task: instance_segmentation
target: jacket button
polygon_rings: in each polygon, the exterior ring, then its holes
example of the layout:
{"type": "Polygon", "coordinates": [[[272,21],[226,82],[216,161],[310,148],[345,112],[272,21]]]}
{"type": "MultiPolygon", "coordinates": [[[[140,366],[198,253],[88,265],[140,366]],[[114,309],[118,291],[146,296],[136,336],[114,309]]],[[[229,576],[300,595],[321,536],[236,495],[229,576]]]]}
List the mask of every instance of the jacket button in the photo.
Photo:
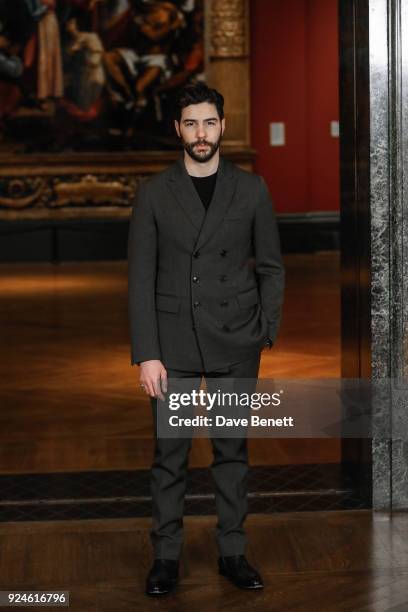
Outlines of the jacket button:
{"type": "Polygon", "coordinates": [[[224,330],[222,331],[228,332],[230,331],[230,327],[227,325],[223,325],[222,329],[224,330]]]}
{"type": "Polygon", "coordinates": [[[200,250],[199,252],[198,250],[194,252],[193,255],[194,258],[198,258],[200,255],[200,250]]]}
{"type": "Polygon", "coordinates": [[[193,280],[194,283],[198,283],[199,281],[199,277],[197,276],[193,276],[192,280],[193,280]]]}
{"type": "Polygon", "coordinates": [[[228,300],[224,300],[219,304],[223,307],[224,307],[228,306],[229,302],[228,300]]]}
{"type": "Polygon", "coordinates": [[[195,301],[193,304],[194,308],[196,308],[200,307],[201,303],[199,301],[195,301]]]}
{"type": "Polygon", "coordinates": [[[227,280],[227,276],[225,275],[221,275],[220,278],[220,282],[225,282],[227,280]]]}
{"type": "Polygon", "coordinates": [[[227,253],[228,252],[224,249],[223,248],[220,252],[221,257],[225,257],[227,253]]]}

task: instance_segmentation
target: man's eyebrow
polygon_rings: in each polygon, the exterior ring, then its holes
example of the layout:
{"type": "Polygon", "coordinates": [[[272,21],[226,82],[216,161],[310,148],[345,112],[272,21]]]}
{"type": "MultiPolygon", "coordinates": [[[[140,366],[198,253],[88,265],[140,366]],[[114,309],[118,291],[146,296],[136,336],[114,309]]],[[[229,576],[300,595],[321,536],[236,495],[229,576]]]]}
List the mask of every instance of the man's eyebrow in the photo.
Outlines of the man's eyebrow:
{"type": "MultiPolygon", "coordinates": [[[[189,121],[196,122],[199,120],[191,118],[185,118],[187,119],[183,119],[183,123],[189,121]]],[[[215,117],[212,117],[204,119],[204,121],[211,121],[215,120],[215,121],[219,118],[215,117]]]]}

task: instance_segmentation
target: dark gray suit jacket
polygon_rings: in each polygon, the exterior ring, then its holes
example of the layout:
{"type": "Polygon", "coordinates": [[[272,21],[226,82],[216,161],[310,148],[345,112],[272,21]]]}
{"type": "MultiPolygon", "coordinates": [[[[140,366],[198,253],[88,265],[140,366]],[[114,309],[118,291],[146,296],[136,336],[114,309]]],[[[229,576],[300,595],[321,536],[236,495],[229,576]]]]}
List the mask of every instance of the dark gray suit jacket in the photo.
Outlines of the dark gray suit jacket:
{"type": "Polygon", "coordinates": [[[210,371],[249,359],[264,346],[267,339],[275,340],[279,325],[284,286],[284,272],[275,215],[267,187],[262,177],[244,170],[220,156],[214,195],[207,214],[181,157],[169,167],[144,181],[139,188],[130,223],[128,249],[129,313],[132,364],[153,359],[161,359],[165,367],[184,370],[210,371]]]}

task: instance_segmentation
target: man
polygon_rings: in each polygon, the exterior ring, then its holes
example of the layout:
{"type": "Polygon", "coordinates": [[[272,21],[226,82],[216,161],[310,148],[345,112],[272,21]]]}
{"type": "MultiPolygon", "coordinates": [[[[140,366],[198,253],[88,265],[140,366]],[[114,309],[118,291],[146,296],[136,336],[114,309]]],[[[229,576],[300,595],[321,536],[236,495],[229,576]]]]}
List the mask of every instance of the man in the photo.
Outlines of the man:
{"type": "MultiPolygon", "coordinates": [[[[202,83],[186,86],[177,100],[174,124],[185,154],[164,171],[155,175],[140,185],[130,224],[128,252],[129,276],[129,309],[131,344],[131,363],[140,365],[140,383],[151,398],[155,425],[157,421],[157,398],[164,399],[170,379],[191,380],[195,389],[203,374],[211,386],[220,377],[237,381],[257,378],[261,351],[274,343],[278,329],[283,296],[284,274],[274,211],[265,182],[260,176],[244,171],[220,155],[219,146],[225,127],[222,94],[202,83]]],[[[151,537],[154,553],[154,562],[147,578],[146,591],[148,595],[162,595],[176,586],[183,539],[183,510],[188,456],[192,440],[161,438],[156,435],[155,455],[151,471],[153,522],[151,537]]],[[[214,458],[211,468],[216,487],[218,561],[220,573],[242,588],[262,588],[260,574],[245,559],[246,536],[242,526],[247,512],[246,483],[248,463],[246,438],[213,438],[212,442],[214,458]]]]}

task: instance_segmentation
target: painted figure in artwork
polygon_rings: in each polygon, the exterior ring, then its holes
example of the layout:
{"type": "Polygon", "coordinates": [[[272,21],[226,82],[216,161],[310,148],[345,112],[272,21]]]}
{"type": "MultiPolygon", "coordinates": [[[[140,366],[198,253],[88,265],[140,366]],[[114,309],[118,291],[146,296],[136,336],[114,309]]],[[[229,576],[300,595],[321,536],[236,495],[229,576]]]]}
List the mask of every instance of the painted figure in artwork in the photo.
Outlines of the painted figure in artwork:
{"type": "Polygon", "coordinates": [[[52,105],[55,101],[63,96],[63,71],[61,49],[59,24],[55,12],[57,0],[40,0],[36,9],[37,14],[43,8],[47,9],[41,14],[38,24],[38,51],[37,84],[37,97],[42,107],[48,109],[52,109],[52,105]]]}
{"type": "Polygon", "coordinates": [[[93,32],[84,32],[79,30],[76,18],[70,18],[66,24],[66,31],[71,35],[71,42],[66,46],[67,53],[72,55],[81,54],[82,58],[80,69],[75,80],[77,95],[76,105],[85,110],[89,109],[99,98],[103,89],[106,80],[103,62],[104,47],[101,40],[97,33],[93,32]]]}
{"type": "Polygon", "coordinates": [[[147,100],[145,93],[148,88],[161,77],[169,76],[170,69],[168,61],[168,54],[171,47],[171,41],[173,34],[186,25],[183,16],[171,2],[157,2],[153,4],[147,4],[142,13],[133,16],[133,39],[130,47],[120,47],[105,54],[105,63],[110,76],[128,100],[132,100],[137,106],[146,106],[147,100]],[[125,71],[129,73],[130,83],[125,75],[125,71]]]}

